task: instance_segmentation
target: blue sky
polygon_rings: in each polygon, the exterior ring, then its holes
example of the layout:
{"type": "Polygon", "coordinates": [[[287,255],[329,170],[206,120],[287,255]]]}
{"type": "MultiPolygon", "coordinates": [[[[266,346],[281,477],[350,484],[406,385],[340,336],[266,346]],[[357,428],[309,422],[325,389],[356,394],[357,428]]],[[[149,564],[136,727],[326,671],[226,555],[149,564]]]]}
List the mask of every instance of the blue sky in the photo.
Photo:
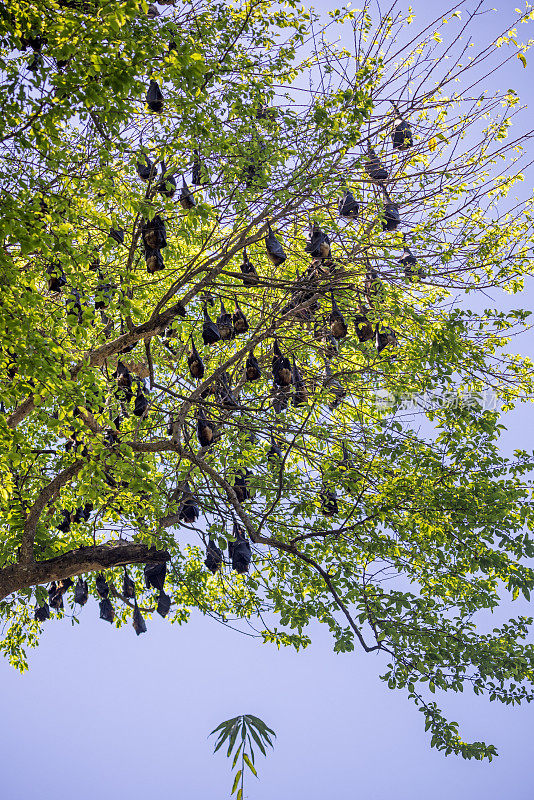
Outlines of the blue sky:
{"type": "MultiPolygon", "coordinates": [[[[381,800],[501,799],[531,800],[534,708],[507,708],[466,693],[437,700],[460,723],[465,739],[483,739],[495,743],[501,755],[493,764],[468,762],[430,750],[420,715],[402,694],[394,694],[377,678],[383,664],[377,656],[360,653],[333,655],[328,631],[316,628],[313,645],[301,654],[278,650],[195,615],[188,626],[172,626],[158,618],[151,621],[148,634],[137,638],[130,626],[118,630],[99,621],[97,602],[92,598],[81,614],[81,624],[72,626],[68,619],[48,623],[39,648],[30,654],[30,671],[22,677],[5,663],[0,663],[2,698],[0,749],[3,755],[2,796],[9,800],[46,800],[72,794],[79,800],[106,799],[119,796],[134,800],[154,800],[159,797],[222,800],[229,795],[230,774],[223,754],[212,755],[213,743],[206,736],[222,719],[248,712],[262,717],[279,734],[273,753],[259,763],[260,782],[251,777],[246,795],[251,800],[321,800],[325,798],[381,800]]],[[[515,60],[500,77],[491,77],[488,86],[514,87],[525,102],[532,106],[532,69],[515,60]]],[[[524,406],[506,419],[505,451],[525,445],[525,431],[530,429],[530,408],[524,406]]],[[[480,38],[489,37],[518,4],[518,0],[497,0],[498,12],[487,15],[476,31],[480,38]]],[[[411,4],[421,20],[449,8],[442,0],[414,0],[411,4]]],[[[529,338],[513,343],[532,355],[529,338]]],[[[513,304],[531,307],[530,292],[513,304]]],[[[510,614],[525,613],[526,606],[510,605],[510,614]]],[[[314,6],[327,10],[333,4],[317,1],[314,6]]]]}

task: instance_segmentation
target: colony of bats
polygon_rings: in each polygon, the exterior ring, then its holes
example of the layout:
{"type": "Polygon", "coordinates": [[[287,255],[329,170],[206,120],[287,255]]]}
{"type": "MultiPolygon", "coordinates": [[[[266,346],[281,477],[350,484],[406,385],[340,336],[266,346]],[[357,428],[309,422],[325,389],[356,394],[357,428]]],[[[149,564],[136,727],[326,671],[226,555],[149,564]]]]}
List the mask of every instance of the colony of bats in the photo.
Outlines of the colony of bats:
{"type": "MultiPolygon", "coordinates": [[[[338,353],[340,343],[350,335],[349,325],[338,304],[334,291],[324,290],[338,265],[332,253],[330,236],[313,222],[309,228],[305,250],[312,260],[305,273],[294,282],[288,303],[282,312],[313,325],[314,337],[323,344],[326,357],[323,387],[328,389],[330,409],[335,409],[347,394],[332,368],[332,360],[338,353]],[[316,319],[320,307],[319,298],[327,298],[330,306],[329,315],[316,319]]],[[[187,367],[191,378],[200,383],[207,375],[206,352],[224,342],[247,334],[250,324],[235,295],[233,308],[226,308],[223,298],[219,298],[219,313],[213,308],[214,298],[209,294],[204,298],[202,326],[188,338],[187,367]]],[[[272,406],[276,414],[282,413],[292,403],[295,408],[307,404],[311,391],[295,358],[291,359],[274,336],[272,343],[270,379],[272,406]]],[[[377,272],[369,264],[362,292],[366,302],[358,298],[356,313],[352,318],[358,343],[375,342],[377,353],[399,344],[394,330],[370,319],[376,319],[385,291],[377,272]]],[[[113,377],[115,384],[114,392],[122,410],[104,431],[104,442],[111,448],[118,442],[121,421],[133,404],[132,413],[144,421],[151,410],[145,381],[130,372],[123,360],[119,359],[113,377]]],[[[176,178],[163,161],[153,162],[143,147],[142,138],[136,168],[138,178],[147,185],[153,196],[158,193],[169,199],[176,197],[185,212],[193,212],[197,201],[184,178],[179,193],[176,178]]],[[[115,615],[110,593],[133,606],[133,626],[137,634],[146,632],[146,624],[137,603],[135,585],[125,570],[121,593],[110,587],[102,574],[97,575],[96,586],[102,619],[112,622],[115,615]]],[[[140,238],[147,271],[150,275],[166,269],[163,251],[167,246],[166,222],[159,213],[141,223],[140,238]]],[[[383,232],[395,231],[401,222],[398,206],[385,189],[390,173],[369,144],[364,168],[367,176],[383,195],[381,214],[383,232]]],[[[47,268],[48,290],[56,295],[64,293],[67,322],[73,326],[82,322],[86,302],[77,289],[69,286],[60,262],[51,262],[47,268]]],[[[251,560],[251,546],[238,522],[233,516],[233,539],[227,546],[232,569],[239,573],[247,573],[251,560]]],[[[202,397],[194,412],[198,444],[206,450],[216,445],[221,433],[202,397]]],[[[166,563],[145,566],[146,588],[157,591],[157,610],[164,618],[170,610],[172,600],[164,591],[166,563]]],[[[195,524],[201,512],[201,503],[186,481],[176,492],[179,505],[178,520],[187,524],[195,524]]],[[[47,602],[35,608],[35,619],[42,622],[50,617],[50,609],[63,609],[63,594],[74,584],[70,578],[50,585],[47,602]]],[[[118,288],[107,279],[98,260],[92,265],[98,277],[94,306],[106,320],[105,312],[118,288]]],[[[241,404],[232,391],[230,375],[224,371],[213,384],[216,404],[229,412],[239,409],[241,404]]],[[[268,221],[264,242],[267,256],[276,268],[288,259],[283,245],[268,221]]],[[[409,123],[398,115],[391,134],[393,149],[404,151],[413,146],[413,135],[409,123]]],[[[74,524],[89,520],[93,507],[87,503],[73,512],[63,508],[58,530],[66,534],[74,524]]],[[[349,222],[358,219],[360,207],[352,192],[346,185],[338,204],[339,217],[349,222]]],[[[415,280],[426,277],[404,238],[404,248],[400,262],[408,279],[415,280]]],[[[150,80],[146,96],[146,106],[152,114],[162,114],[166,102],[158,82],[150,80]]],[[[260,277],[244,246],[240,267],[242,284],[246,287],[258,286],[260,277]]],[[[320,510],[326,516],[338,515],[338,500],[335,490],[324,485],[320,494],[320,510]]],[[[206,549],[205,567],[215,575],[225,561],[221,550],[211,538],[206,549]]],[[[249,348],[244,369],[244,385],[262,379],[262,370],[253,350],[249,348]]],[[[240,503],[251,499],[249,469],[238,471],[233,488],[240,503]]],[[[243,179],[247,186],[253,185],[261,166],[262,141],[255,156],[245,165],[243,179]]],[[[207,180],[200,150],[195,150],[192,159],[192,186],[201,186],[207,180]]],[[[74,602],[83,607],[88,598],[88,583],[80,577],[74,587],[74,602]]],[[[109,231],[110,240],[124,246],[125,230],[113,226],[109,231]]],[[[273,433],[267,459],[282,459],[282,453],[273,433]]],[[[34,50],[36,62],[31,68],[38,68],[43,41],[27,41],[26,46],[34,50]]],[[[256,118],[269,118],[276,113],[274,109],[259,107],[256,118]]],[[[74,433],[65,448],[79,447],[74,433]]],[[[109,471],[105,476],[110,486],[118,486],[109,471]]],[[[168,426],[168,436],[175,437],[172,417],[168,426]]],[[[10,373],[12,378],[16,371],[15,362],[10,373]]],[[[344,449],[344,459],[349,461],[349,455],[344,449]]]]}

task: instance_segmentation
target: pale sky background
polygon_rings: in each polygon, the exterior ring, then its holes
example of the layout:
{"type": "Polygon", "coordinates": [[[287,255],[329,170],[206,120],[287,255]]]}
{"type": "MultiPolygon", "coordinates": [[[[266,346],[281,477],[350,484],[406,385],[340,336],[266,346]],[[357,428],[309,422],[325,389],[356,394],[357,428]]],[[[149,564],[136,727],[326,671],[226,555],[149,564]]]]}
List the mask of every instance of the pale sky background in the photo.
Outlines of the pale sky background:
{"type": "MultiPolygon", "coordinates": [[[[534,707],[512,708],[471,695],[437,696],[437,701],[460,725],[464,739],[494,742],[501,756],[492,763],[469,762],[431,750],[421,715],[402,693],[392,692],[377,678],[385,663],[380,656],[360,653],[333,655],[328,630],[312,629],[313,645],[302,653],[276,649],[196,615],[182,628],[156,618],[149,623],[149,632],[138,639],[130,625],[118,630],[99,620],[97,602],[92,598],[80,614],[82,624],[71,626],[69,619],[47,623],[39,649],[30,653],[30,671],[22,676],[0,661],[1,716],[0,729],[1,774],[0,797],[10,800],[50,800],[71,796],[83,800],[123,797],[129,800],[155,800],[160,797],[175,800],[226,800],[232,784],[227,759],[220,753],[212,755],[213,743],[206,736],[220,721],[244,712],[260,716],[279,734],[273,753],[258,762],[260,781],[250,777],[245,794],[249,800],[321,800],[325,798],[379,800],[478,800],[533,800],[532,776],[534,707]]],[[[513,87],[532,108],[533,70],[516,60],[505,72],[490,79],[488,86],[513,87]]],[[[531,411],[526,405],[505,420],[508,428],[502,443],[506,453],[519,446],[530,449],[531,411]]],[[[480,39],[489,37],[512,16],[519,0],[497,0],[498,13],[488,14],[475,32],[480,39]]],[[[420,21],[448,9],[444,0],[411,0],[420,21]]],[[[510,615],[533,612],[528,606],[517,603],[507,606],[510,615]]],[[[528,337],[513,344],[533,356],[533,350],[528,337]]],[[[533,307],[530,296],[512,299],[513,306],[533,307]]],[[[314,7],[328,10],[334,4],[317,0],[314,7]]],[[[534,36],[534,25],[523,27],[523,37],[534,36]]],[[[533,115],[525,111],[522,124],[527,129],[533,115]]]]}

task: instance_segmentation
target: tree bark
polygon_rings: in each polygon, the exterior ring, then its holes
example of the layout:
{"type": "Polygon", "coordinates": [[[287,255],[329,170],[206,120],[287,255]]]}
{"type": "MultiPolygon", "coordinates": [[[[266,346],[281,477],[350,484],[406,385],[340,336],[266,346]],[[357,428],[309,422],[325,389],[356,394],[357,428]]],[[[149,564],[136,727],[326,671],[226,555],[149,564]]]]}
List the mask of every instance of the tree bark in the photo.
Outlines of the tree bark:
{"type": "Polygon", "coordinates": [[[40,584],[75,576],[89,572],[98,571],[129,564],[169,561],[171,557],[168,551],[156,549],[141,543],[124,542],[119,544],[88,546],[70,551],[52,559],[44,561],[10,565],[0,571],[0,601],[12,593],[40,584]]]}

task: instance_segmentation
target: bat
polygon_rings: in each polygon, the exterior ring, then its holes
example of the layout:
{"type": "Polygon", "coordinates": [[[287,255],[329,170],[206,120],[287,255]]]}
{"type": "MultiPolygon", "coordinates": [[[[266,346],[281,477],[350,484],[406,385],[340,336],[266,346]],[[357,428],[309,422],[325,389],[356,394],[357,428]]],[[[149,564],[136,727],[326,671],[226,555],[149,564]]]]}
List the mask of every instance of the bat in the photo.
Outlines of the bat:
{"type": "Polygon", "coordinates": [[[398,344],[397,336],[394,330],[389,327],[385,326],[381,328],[377,324],[376,331],[376,344],[377,352],[379,355],[386,346],[397,346],[398,344]]]}
{"type": "Polygon", "coordinates": [[[129,371],[122,361],[119,360],[117,364],[117,368],[113,375],[117,382],[118,389],[116,394],[120,399],[124,399],[125,402],[129,403],[133,397],[132,384],[132,378],[129,371]]]}
{"type": "Polygon", "coordinates": [[[134,407],[134,415],[141,417],[146,417],[148,409],[148,400],[143,391],[141,387],[141,381],[138,382],[136,397],[134,407]]]}
{"type": "Polygon", "coordinates": [[[251,561],[251,548],[250,543],[245,537],[244,533],[234,518],[233,533],[235,540],[228,543],[229,555],[231,559],[233,568],[237,573],[242,574],[247,572],[251,561]]]}
{"type": "Polygon", "coordinates": [[[297,407],[306,403],[308,398],[308,392],[302,376],[294,358],[293,360],[293,365],[292,376],[295,389],[293,397],[293,405],[297,407]]]}
{"type": "Polygon", "coordinates": [[[155,80],[150,80],[149,88],[148,88],[146,96],[146,103],[149,110],[155,113],[160,113],[163,111],[164,99],[163,95],[158,84],[155,80]]]}
{"type": "Polygon", "coordinates": [[[292,376],[291,364],[288,358],[282,354],[276,337],[275,339],[273,347],[272,370],[273,378],[276,385],[281,386],[287,386],[291,384],[292,376]]]}
{"type": "Polygon", "coordinates": [[[278,386],[274,383],[270,394],[273,399],[273,409],[277,415],[288,408],[288,407],[291,390],[289,386],[278,386]]]}
{"type": "Polygon", "coordinates": [[[64,508],[61,512],[63,518],[60,524],[57,525],[56,528],[64,533],[69,532],[71,527],[71,512],[65,509],[64,508]]]}
{"type": "Polygon", "coordinates": [[[364,290],[366,298],[372,307],[375,301],[384,302],[385,298],[385,290],[382,283],[378,277],[378,273],[375,269],[369,268],[365,277],[364,290]]]}
{"type": "Polygon", "coordinates": [[[100,611],[100,619],[112,623],[115,617],[115,613],[111,601],[107,598],[105,598],[100,601],[99,605],[100,611]]]}
{"type": "Polygon", "coordinates": [[[200,505],[196,496],[192,493],[188,482],[186,482],[181,498],[181,504],[179,512],[179,520],[187,524],[193,524],[198,519],[200,512],[200,505]]]}
{"type": "Polygon", "coordinates": [[[245,371],[246,376],[246,380],[252,382],[261,379],[261,372],[258,361],[254,355],[253,351],[250,351],[247,356],[245,371]]]}
{"type": "Polygon", "coordinates": [[[245,286],[254,286],[258,284],[259,278],[254,266],[247,256],[246,247],[243,247],[243,258],[241,266],[242,281],[245,286]]]}
{"type": "Polygon", "coordinates": [[[197,437],[201,447],[208,447],[212,445],[214,441],[215,427],[214,423],[207,419],[204,408],[200,406],[197,411],[196,417],[197,425],[197,437]]]}
{"type": "Polygon", "coordinates": [[[239,470],[236,474],[233,487],[238,499],[241,503],[251,499],[251,493],[250,493],[247,481],[252,474],[246,467],[244,470],[239,470]]]}
{"type": "Polygon", "coordinates": [[[272,433],[271,434],[271,445],[269,450],[267,453],[267,457],[269,460],[278,459],[282,460],[283,456],[282,452],[280,448],[277,443],[277,442],[272,433]]]}
{"type": "Polygon", "coordinates": [[[153,250],[145,246],[145,259],[147,270],[149,274],[153,274],[158,271],[165,269],[163,257],[160,250],[158,249],[153,250]]]}
{"type": "Polygon", "coordinates": [[[48,603],[44,603],[40,606],[35,608],[34,613],[34,620],[39,622],[43,622],[50,619],[50,609],[48,603]]]}
{"type": "Polygon", "coordinates": [[[234,296],[235,309],[233,315],[232,319],[234,330],[236,335],[240,335],[245,333],[249,330],[249,325],[245,315],[244,314],[239,305],[236,297],[234,296]]]}
{"type": "Polygon", "coordinates": [[[389,176],[389,172],[383,165],[371,145],[368,145],[368,158],[364,166],[366,172],[373,182],[381,183],[387,180],[389,176]]]}
{"type": "Polygon", "coordinates": [[[161,617],[165,618],[169,612],[171,604],[171,600],[170,596],[161,591],[158,597],[157,608],[157,612],[161,617]]]}
{"type": "Polygon", "coordinates": [[[308,234],[308,243],[305,248],[305,251],[311,255],[315,259],[323,259],[328,257],[331,251],[330,242],[328,235],[321,231],[320,227],[314,223],[310,228],[308,234]]]}
{"type": "Polygon", "coordinates": [[[97,592],[101,599],[107,599],[109,595],[109,586],[103,574],[99,573],[96,579],[96,588],[97,592]]]}
{"type": "Polygon", "coordinates": [[[163,591],[167,567],[165,562],[158,562],[153,564],[146,564],[144,568],[144,573],[146,588],[149,589],[153,588],[159,591],[163,591]]]}
{"type": "Polygon", "coordinates": [[[320,494],[321,508],[322,513],[326,516],[333,516],[338,514],[338,509],[337,494],[335,490],[331,490],[324,487],[323,488],[320,494]]]}
{"type": "Polygon", "coordinates": [[[395,105],[393,104],[397,117],[394,122],[394,128],[392,132],[391,137],[394,149],[403,151],[413,147],[413,136],[410,124],[401,118],[395,105]]]}
{"type": "Polygon", "coordinates": [[[60,292],[62,287],[66,285],[67,281],[61,264],[60,262],[51,262],[47,267],[47,272],[49,276],[48,283],[48,290],[55,293],[60,292]]]}
{"type": "Polygon", "coordinates": [[[403,233],[403,254],[399,261],[404,267],[405,277],[409,280],[414,281],[418,278],[422,279],[426,278],[426,274],[422,266],[416,269],[417,259],[409,248],[406,243],[406,235],[403,233]]]}
{"type": "Polygon", "coordinates": [[[268,230],[268,234],[265,238],[265,242],[267,253],[270,259],[275,266],[279,266],[285,261],[287,257],[280,242],[275,236],[272,231],[269,221],[267,221],[268,230]]]}
{"type": "Polygon", "coordinates": [[[220,300],[221,312],[216,321],[221,340],[229,340],[235,338],[235,333],[233,325],[232,315],[226,312],[222,299],[220,300]]]}
{"type": "Polygon", "coordinates": [[[143,182],[147,182],[154,177],[156,170],[155,164],[150,160],[146,154],[141,154],[136,163],[136,170],[139,177],[143,182]]]}
{"type": "Polygon", "coordinates": [[[223,561],[223,552],[215,544],[212,539],[210,539],[206,549],[206,558],[204,562],[205,566],[214,574],[221,569],[223,561]]]}
{"type": "Polygon", "coordinates": [[[338,206],[338,213],[341,218],[349,220],[353,220],[357,218],[359,213],[359,205],[351,192],[346,188],[338,206]]]}
{"type": "Polygon", "coordinates": [[[330,410],[334,410],[344,398],[346,395],[346,390],[332,372],[329,361],[325,363],[325,375],[323,381],[323,386],[329,390],[329,393],[333,395],[333,399],[329,403],[330,410]]]}
{"type": "Polygon", "coordinates": [[[147,628],[146,623],[138,607],[137,603],[135,603],[134,608],[132,620],[132,624],[137,635],[138,636],[143,633],[147,632],[147,628]]]}
{"type": "Polygon", "coordinates": [[[118,244],[123,245],[124,243],[125,232],[123,228],[115,228],[112,226],[109,231],[108,237],[112,239],[118,244]]]}
{"type": "Polygon", "coordinates": [[[330,316],[330,329],[332,334],[336,340],[342,339],[347,335],[348,329],[346,322],[335,300],[333,293],[331,294],[332,306],[332,310],[330,316]]]}
{"type": "Polygon", "coordinates": [[[162,249],[167,246],[167,241],[165,223],[159,215],[155,215],[152,220],[148,220],[143,222],[141,230],[144,244],[149,250],[162,249]]]}
{"type": "Polygon", "coordinates": [[[202,165],[199,150],[195,149],[193,152],[192,177],[192,184],[198,186],[199,186],[206,182],[202,176],[202,165]]]}
{"type": "Polygon", "coordinates": [[[88,585],[87,581],[79,577],[76,584],[74,592],[74,602],[80,606],[84,606],[88,599],[88,585]]]}
{"type": "Polygon", "coordinates": [[[204,320],[202,334],[203,341],[205,345],[213,344],[221,339],[219,329],[217,324],[211,320],[207,311],[207,307],[204,305],[204,320]]]}
{"type": "Polygon", "coordinates": [[[186,183],[185,178],[183,178],[183,183],[180,195],[179,201],[181,205],[184,210],[190,210],[196,206],[196,202],[195,198],[193,194],[189,188],[186,183]]]}
{"type": "Polygon", "coordinates": [[[401,221],[400,219],[399,206],[390,199],[388,194],[383,188],[383,192],[386,202],[383,209],[382,227],[384,231],[395,231],[401,221]]]}
{"type": "Polygon", "coordinates": [[[122,588],[122,594],[124,598],[131,599],[135,599],[135,583],[133,579],[129,575],[124,567],[124,572],[122,588]]]}
{"type": "Polygon", "coordinates": [[[372,324],[367,317],[368,310],[361,302],[358,306],[358,312],[354,318],[354,324],[359,343],[364,343],[374,338],[375,332],[372,324]]]}
{"type": "Polygon", "coordinates": [[[205,373],[205,369],[204,364],[197,350],[196,349],[193,337],[191,337],[192,348],[187,358],[189,370],[192,377],[198,380],[202,379],[205,373]]]}
{"type": "Polygon", "coordinates": [[[83,312],[81,300],[81,296],[78,290],[71,288],[70,293],[65,299],[66,313],[70,324],[76,323],[80,324],[83,320],[83,312]]]}

